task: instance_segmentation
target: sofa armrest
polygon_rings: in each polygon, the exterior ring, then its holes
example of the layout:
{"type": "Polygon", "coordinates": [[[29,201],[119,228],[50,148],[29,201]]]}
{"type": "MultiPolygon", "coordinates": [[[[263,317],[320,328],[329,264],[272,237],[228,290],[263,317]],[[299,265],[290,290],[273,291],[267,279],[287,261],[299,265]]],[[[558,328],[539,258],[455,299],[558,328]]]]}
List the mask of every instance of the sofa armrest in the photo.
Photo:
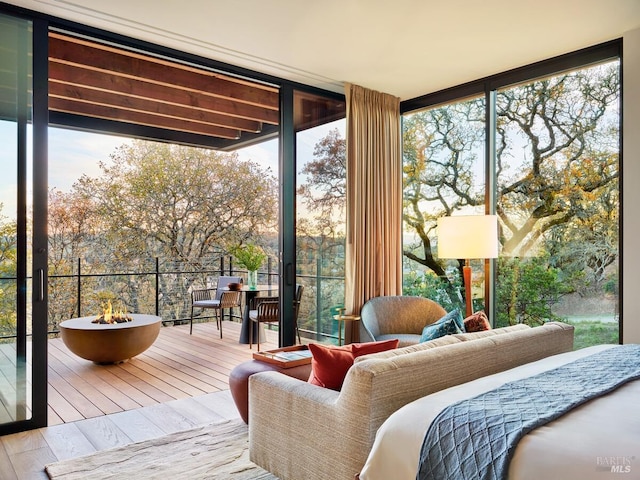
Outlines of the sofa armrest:
{"type": "Polygon", "coordinates": [[[347,411],[341,405],[339,392],[324,388],[275,372],[263,372],[251,376],[249,380],[249,441],[251,461],[272,473],[281,480],[310,478],[332,480],[352,480],[362,466],[358,463],[353,464],[354,450],[360,447],[349,440],[348,430],[351,426],[347,411]]]}

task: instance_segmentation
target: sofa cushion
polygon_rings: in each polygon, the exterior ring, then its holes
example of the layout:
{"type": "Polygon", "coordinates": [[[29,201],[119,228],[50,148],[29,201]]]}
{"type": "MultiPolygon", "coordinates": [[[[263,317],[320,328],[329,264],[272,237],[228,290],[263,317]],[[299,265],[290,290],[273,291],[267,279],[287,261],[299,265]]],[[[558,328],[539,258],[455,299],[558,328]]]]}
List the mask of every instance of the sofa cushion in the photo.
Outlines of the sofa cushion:
{"type": "Polygon", "coordinates": [[[518,324],[516,325],[496,328],[489,330],[474,332],[470,332],[458,334],[454,334],[453,337],[459,338],[460,340],[465,341],[472,340],[489,337],[511,333],[521,331],[528,330],[534,328],[524,324],[518,324]]]}
{"type": "Polygon", "coordinates": [[[446,335],[464,333],[464,324],[460,310],[456,308],[431,325],[426,325],[423,329],[420,341],[423,342],[435,339],[446,335]]]}
{"type": "Polygon", "coordinates": [[[355,358],[360,356],[384,351],[397,348],[398,344],[397,338],[385,341],[349,344],[344,346],[338,347],[312,343],[308,346],[312,353],[312,370],[308,381],[312,384],[335,390],[340,390],[347,372],[354,362],[355,358]]]}
{"type": "Polygon", "coordinates": [[[490,330],[491,326],[489,321],[484,311],[478,311],[464,319],[464,328],[465,332],[474,332],[490,330]]]}
{"type": "Polygon", "coordinates": [[[454,343],[458,343],[464,340],[463,338],[457,338],[457,335],[448,335],[436,339],[420,343],[415,343],[403,347],[402,345],[395,349],[385,351],[358,357],[354,359],[354,364],[370,358],[378,359],[382,359],[400,356],[405,354],[443,346],[450,345],[454,343]]]}

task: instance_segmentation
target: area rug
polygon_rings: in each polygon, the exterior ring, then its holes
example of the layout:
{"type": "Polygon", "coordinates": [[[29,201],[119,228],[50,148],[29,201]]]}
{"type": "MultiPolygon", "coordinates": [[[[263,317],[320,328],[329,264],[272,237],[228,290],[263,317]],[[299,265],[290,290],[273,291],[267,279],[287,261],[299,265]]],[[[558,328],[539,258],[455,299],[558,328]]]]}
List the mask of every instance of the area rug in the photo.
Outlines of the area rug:
{"type": "Polygon", "coordinates": [[[249,461],[248,442],[248,427],[240,420],[232,420],[202,427],[112,449],[73,459],[58,462],[46,466],[45,470],[51,480],[148,479],[187,479],[192,480],[215,479],[261,480],[277,480],[277,478],[249,461]]]}

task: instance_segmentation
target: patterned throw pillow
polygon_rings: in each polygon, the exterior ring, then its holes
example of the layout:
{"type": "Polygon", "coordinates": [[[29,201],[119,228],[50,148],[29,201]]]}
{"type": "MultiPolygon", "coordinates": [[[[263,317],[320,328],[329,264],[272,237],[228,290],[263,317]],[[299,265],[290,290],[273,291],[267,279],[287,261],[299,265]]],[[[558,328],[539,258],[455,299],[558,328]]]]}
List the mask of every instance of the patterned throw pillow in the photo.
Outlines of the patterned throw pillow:
{"type": "Polygon", "coordinates": [[[468,317],[464,319],[464,326],[466,332],[475,332],[488,330],[492,329],[490,323],[484,311],[478,311],[468,317]]]}
{"type": "Polygon", "coordinates": [[[398,344],[398,339],[382,341],[350,344],[339,347],[312,343],[308,345],[312,353],[312,371],[310,376],[308,382],[312,384],[339,391],[349,368],[353,365],[355,358],[360,356],[384,351],[397,348],[398,344]]]}
{"type": "Polygon", "coordinates": [[[420,340],[420,342],[424,342],[438,338],[446,335],[460,333],[465,333],[464,324],[461,312],[456,308],[434,323],[424,327],[420,340]]]}

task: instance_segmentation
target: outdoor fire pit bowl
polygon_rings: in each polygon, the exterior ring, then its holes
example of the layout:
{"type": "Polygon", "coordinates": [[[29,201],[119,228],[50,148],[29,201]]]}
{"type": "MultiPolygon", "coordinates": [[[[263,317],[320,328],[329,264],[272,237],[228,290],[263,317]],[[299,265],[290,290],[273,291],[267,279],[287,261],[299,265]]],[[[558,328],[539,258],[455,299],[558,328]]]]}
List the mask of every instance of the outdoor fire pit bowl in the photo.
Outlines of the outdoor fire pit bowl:
{"type": "Polygon", "coordinates": [[[66,346],[76,355],[99,364],[106,364],[123,362],[143,352],[152,345],[158,336],[161,325],[161,317],[142,314],[128,314],[134,319],[129,322],[109,324],[91,323],[96,317],[84,317],[71,319],[61,322],[59,326],[62,339],[66,346]]]}

